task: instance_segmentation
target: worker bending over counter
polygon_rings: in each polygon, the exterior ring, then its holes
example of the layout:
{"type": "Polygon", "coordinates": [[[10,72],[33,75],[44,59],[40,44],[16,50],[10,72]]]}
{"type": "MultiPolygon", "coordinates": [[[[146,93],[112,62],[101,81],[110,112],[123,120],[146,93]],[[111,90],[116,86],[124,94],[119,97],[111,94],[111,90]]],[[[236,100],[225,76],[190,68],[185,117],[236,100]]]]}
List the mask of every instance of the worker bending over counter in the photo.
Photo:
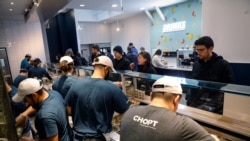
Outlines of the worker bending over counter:
{"type": "Polygon", "coordinates": [[[121,126],[121,141],[166,141],[164,140],[173,141],[192,141],[196,140],[213,141],[219,139],[215,136],[210,134],[198,124],[194,121],[187,117],[175,114],[179,103],[182,96],[182,89],[180,83],[176,80],[169,77],[164,77],[159,79],[153,84],[151,96],[151,101],[150,105],[146,106],[136,106],[131,108],[127,111],[122,119],[121,126]]]}

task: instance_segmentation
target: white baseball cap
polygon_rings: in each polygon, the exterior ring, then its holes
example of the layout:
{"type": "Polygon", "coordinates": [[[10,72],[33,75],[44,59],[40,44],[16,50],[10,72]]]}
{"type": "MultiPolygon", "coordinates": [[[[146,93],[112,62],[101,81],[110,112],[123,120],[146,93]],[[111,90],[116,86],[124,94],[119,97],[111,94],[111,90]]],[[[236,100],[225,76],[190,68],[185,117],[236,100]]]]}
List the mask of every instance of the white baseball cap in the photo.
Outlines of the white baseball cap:
{"type": "Polygon", "coordinates": [[[109,57],[102,55],[104,56],[98,56],[94,61],[92,64],[93,66],[99,64],[107,66],[111,68],[113,72],[117,72],[116,71],[113,67],[113,63],[109,57]]]}
{"type": "Polygon", "coordinates": [[[72,63],[73,61],[73,59],[69,56],[64,56],[60,58],[60,62],[67,61],[67,63],[72,63]]]}
{"type": "Polygon", "coordinates": [[[32,93],[36,92],[41,89],[43,88],[43,84],[42,83],[41,84],[39,80],[32,78],[28,78],[22,81],[21,82],[18,86],[18,91],[14,96],[12,99],[14,102],[18,102],[22,101],[25,96],[28,95],[32,94],[32,93]]]}
{"type": "Polygon", "coordinates": [[[164,92],[172,94],[182,94],[182,88],[180,82],[175,78],[167,76],[165,76],[159,79],[153,84],[152,88],[152,92],[164,92]]]}

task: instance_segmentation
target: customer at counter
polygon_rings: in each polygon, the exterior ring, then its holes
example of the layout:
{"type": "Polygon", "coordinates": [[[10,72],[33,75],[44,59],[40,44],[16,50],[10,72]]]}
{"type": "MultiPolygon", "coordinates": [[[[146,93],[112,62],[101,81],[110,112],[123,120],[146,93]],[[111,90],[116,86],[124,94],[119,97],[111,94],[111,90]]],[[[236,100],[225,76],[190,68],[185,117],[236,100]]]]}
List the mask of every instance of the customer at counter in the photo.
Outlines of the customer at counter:
{"type": "Polygon", "coordinates": [[[136,48],[132,42],[130,42],[128,46],[130,48],[131,48],[133,54],[138,55],[138,52],[136,48]]]}
{"type": "MultiPolygon", "coordinates": [[[[151,61],[151,57],[149,53],[145,51],[143,51],[139,53],[138,58],[138,72],[146,73],[151,74],[156,74],[156,70],[155,69],[152,65],[151,61]]],[[[146,96],[147,95],[150,95],[151,89],[152,84],[156,81],[153,80],[139,79],[138,78],[137,85],[138,89],[145,91],[146,96]]]]}
{"type": "Polygon", "coordinates": [[[52,86],[52,89],[57,91],[61,94],[64,99],[66,95],[71,86],[77,79],[72,76],[72,74],[74,70],[74,63],[73,59],[69,56],[63,56],[60,60],[60,65],[59,63],[60,70],[61,70],[63,74],[57,79],[55,81],[52,86]]]}
{"type": "Polygon", "coordinates": [[[91,63],[93,63],[93,62],[96,57],[105,55],[102,51],[101,53],[99,46],[96,44],[94,44],[91,48],[91,54],[92,52],[91,58],[91,62],[89,60],[91,66],[91,63]]]}
{"type": "Polygon", "coordinates": [[[121,122],[120,140],[123,141],[185,141],[189,141],[199,140],[210,141],[219,140],[215,137],[210,135],[208,132],[195,122],[187,117],[176,114],[176,112],[179,103],[182,96],[182,89],[180,84],[177,80],[170,77],[164,77],[159,79],[153,84],[151,96],[151,101],[150,105],[144,106],[136,106],[129,109],[124,115],[121,122]]]}
{"type": "Polygon", "coordinates": [[[138,72],[146,73],[155,74],[156,74],[156,72],[151,62],[151,57],[149,53],[145,51],[141,52],[140,52],[138,56],[138,72]]]}
{"type": "Polygon", "coordinates": [[[195,47],[198,54],[198,61],[194,64],[192,72],[192,75],[194,79],[212,81],[226,83],[230,83],[234,82],[234,78],[232,69],[228,61],[224,60],[222,56],[218,56],[215,52],[213,52],[214,47],[214,43],[211,37],[205,36],[195,41],[195,47]]]}
{"type": "Polygon", "coordinates": [[[117,45],[118,46],[115,46],[113,50],[115,58],[114,57],[113,64],[115,69],[118,70],[131,70],[130,65],[131,62],[125,57],[123,55],[123,50],[121,46],[117,45]]]}
{"type": "MultiPolygon", "coordinates": [[[[232,69],[229,63],[225,60],[224,60],[222,56],[218,56],[215,52],[213,52],[214,47],[214,43],[211,37],[207,36],[204,36],[195,41],[195,48],[198,54],[198,60],[194,63],[192,73],[192,79],[211,81],[225,83],[232,83],[234,82],[234,78],[232,69]]],[[[205,107],[211,107],[208,109],[213,109],[208,111],[213,111],[221,114],[223,109],[224,93],[207,91],[203,90],[191,89],[191,93],[187,94],[186,101],[187,99],[187,105],[200,108],[205,110],[209,110],[205,107]],[[202,104],[207,103],[206,106],[202,104]]]]}
{"type": "Polygon", "coordinates": [[[166,68],[167,66],[167,62],[161,59],[162,51],[161,49],[157,49],[154,55],[153,54],[152,62],[153,66],[157,68],[166,68]]]}
{"type": "Polygon", "coordinates": [[[106,56],[100,56],[94,59],[93,65],[94,67],[93,75],[89,78],[81,79],[77,80],[77,82],[73,84],[66,97],[67,111],[69,115],[72,115],[73,121],[73,125],[75,141],[91,140],[96,141],[105,141],[109,134],[112,130],[112,124],[111,126],[112,117],[115,111],[118,113],[123,114],[128,109],[130,105],[127,98],[120,88],[116,86],[110,82],[105,80],[108,78],[110,72],[114,71],[113,64],[110,58],[106,56]]]}
{"type": "Polygon", "coordinates": [[[137,71],[138,69],[138,62],[137,57],[139,57],[132,52],[132,48],[131,47],[127,47],[127,53],[126,57],[132,64],[133,62],[132,66],[130,63],[130,69],[134,71],[137,71]]]}

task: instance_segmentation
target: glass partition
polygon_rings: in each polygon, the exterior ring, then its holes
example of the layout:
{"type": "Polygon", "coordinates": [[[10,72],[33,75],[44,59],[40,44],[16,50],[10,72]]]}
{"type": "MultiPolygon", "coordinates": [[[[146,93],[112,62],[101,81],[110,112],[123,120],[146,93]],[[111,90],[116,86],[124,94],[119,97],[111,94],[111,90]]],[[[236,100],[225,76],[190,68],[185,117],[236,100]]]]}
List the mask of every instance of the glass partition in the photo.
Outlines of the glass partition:
{"type": "MultiPolygon", "coordinates": [[[[227,94],[238,96],[242,96],[246,97],[250,99],[250,87],[246,86],[232,84],[228,84],[215,82],[206,81],[190,79],[185,78],[168,76],[178,80],[181,84],[183,89],[183,97],[180,103],[189,106],[219,114],[223,114],[223,110],[225,109],[224,104],[224,100],[225,94],[229,95],[227,94]]],[[[113,73],[109,76],[114,76],[115,81],[123,81],[123,91],[130,97],[137,98],[141,102],[150,100],[150,95],[152,84],[158,79],[165,76],[163,75],[150,74],[128,71],[118,71],[115,73],[113,73]],[[119,76],[124,78],[119,78],[119,76]]],[[[89,70],[93,70],[93,67],[84,67],[84,66],[79,69],[89,70]]],[[[108,80],[113,81],[113,78],[108,80]]]]}

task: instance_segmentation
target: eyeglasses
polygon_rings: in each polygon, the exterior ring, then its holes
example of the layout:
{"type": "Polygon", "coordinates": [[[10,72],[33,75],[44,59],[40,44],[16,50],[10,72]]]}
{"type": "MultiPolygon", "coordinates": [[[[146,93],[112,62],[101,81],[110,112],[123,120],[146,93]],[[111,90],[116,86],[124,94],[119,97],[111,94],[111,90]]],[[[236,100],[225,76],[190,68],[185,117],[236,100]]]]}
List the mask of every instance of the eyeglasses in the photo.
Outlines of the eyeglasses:
{"type": "Polygon", "coordinates": [[[202,52],[206,50],[208,48],[204,48],[200,49],[196,49],[196,52],[202,52]]]}

